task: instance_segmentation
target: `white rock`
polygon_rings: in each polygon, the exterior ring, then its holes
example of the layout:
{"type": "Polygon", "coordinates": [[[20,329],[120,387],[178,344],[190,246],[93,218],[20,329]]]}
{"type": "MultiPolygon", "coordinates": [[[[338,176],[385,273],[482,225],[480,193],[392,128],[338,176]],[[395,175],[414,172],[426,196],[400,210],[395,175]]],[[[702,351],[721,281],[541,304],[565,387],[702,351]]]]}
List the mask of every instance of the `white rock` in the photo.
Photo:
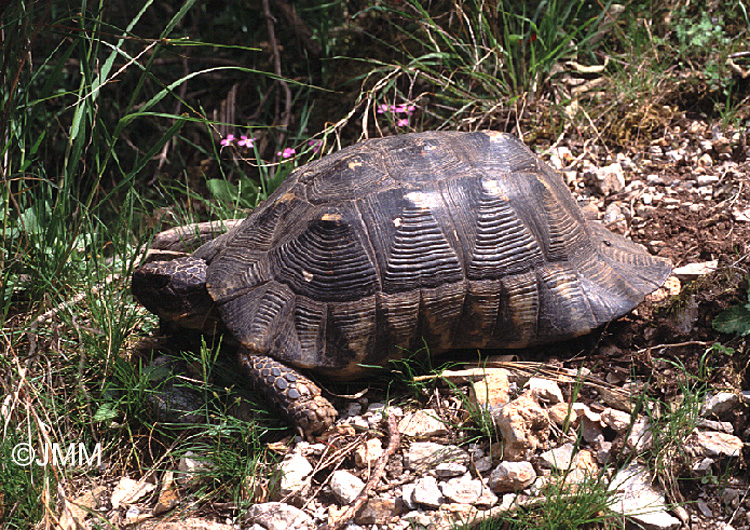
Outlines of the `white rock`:
{"type": "Polygon", "coordinates": [[[591,410],[586,404],[579,402],[573,402],[572,408],[578,416],[585,416],[593,422],[601,422],[601,415],[591,410]]]}
{"type": "Polygon", "coordinates": [[[344,470],[336,470],[333,473],[329,484],[332,492],[341,505],[346,505],[354,501],[365,486],[364,482],[359,478],[344,470]]]}
{"type": "Polygon", "coordinates": [[[328,445],[321,443],[309,443],[305,441],[300,441],[296,443],[294,449],[294,453],[298,453],[305,457],[318,457],[322,456],[324,452],[328,449],[328,445]]]}
{"type": "Polygon", "coordinates": [[[707,186],[719,182],[720,178],[716,175],[698,175],[696,179],[698,186],[707,186]]]}
{"type": "Polygon", "coordinates": [[[625,412],[611,408],[607,408],[600,413],[601,419],[603,424],[609,427],[618,433],[621,433],[625,431],[630,427],[631,419],[631,415],[625,412]]]}
{"type": "Polygon", "coordinates": [[[494,491],[499,493],[519,491],[528,487],[536,480],[537,475],[531,463],[524,461],[522,462],[501,462],[493,471],[490,477],[489,482],[490,488],[494,491]]]}
{"type": "Polygon", "coordinates": [[[563,428],[566,422],[570,425],[575,424],[577,420],[577,414],[567,403],[559,403],[546,410],[551,421],[555,423],[559,427],[563,428]]]}
{"type": "Polygon", "coordinates": [[[720,392],[707,399],[702,410],[702,415],[706,416],[713,415],[720,416],[738,407],[740,403],[740,398],[737,394],[728,392],[720,392]]]}
{"type": "Polygon", "coordinates": [[[703,275],[710,274],[718,269],[718,260],[711,260],[711,261],[692,263],[673,269],[672,274],[676,276],[681,280],[685,280],[694,279],[703,275]]]}
{"type": "Polygon", "coordinates": [[[726,422],[710,420],[704,418],[700,418],[696,424],[696,427],[706,430],[711,431],[717,431],[726,433],[730,434],[734,434],[734,427],[731,422],[726,422]]]}
{"type": "Polygon", "coordinates": [[[383,525],[391,521],[396,512],[396,505],[394,500],[390,498],[376,496],[367,500],[363,507],[357,513],[354,520],[357,524],[364,525],[383,525]]]}
{"type": "Polygon", "coordinates": [[[478,406],[487,409],[492,409],[500,407],[509,402],[510,398],[510,384],[507,370],[500,368],[485,368],[479,371],[478,380],[472,381],[472,397],[478,406]]]}
{"type": "Polygon", "coordinates": [[[692,434],[687,443],[692,452],[698,456],[719,457],[739,457],[743,448],[743,443],[741,439],[736,436],[727,433],[708,431],[697,431],[692,434]]]}
{"type": "Polygon", "coordinates": [[[440,484],[439,486],[443,496],[452,501],[461,504],[474,504],[479,498],[483,489],[483,485],[480,480],[473,479],[468,474],[463,476],[454,478],[440,484]]]}
{"type": "Polygon", "coordinates": [[[125,519],[128,520],[133,520],[138,518],[138,517],[141,513],[140,509],[136,506],[129,506],[127,510],[126,509],[125,519]]]}
{"type": "Polygon", "coordinates": [[[110,499],[113,509],[117,509],[121,505],[134,503],[144,497],[156,488],[154,484],[141,480],[137,481],[128,477],[121,477],[121,478],[113,491],[110,499]]]}
{"type": "Polygon", "coordinates": [[[413,500],[418,504],[432,508],[438,508],[444,501],[436,479],[431,476],[425,476],[417,481],[413,496],[413,500]]]}
{"type": "Polygon", "coordinates": [[[581,429],[584,440],[591,444],[596,444],[604,440],[603,430],[601,422],[590,420],[588,416],[584,415],[581,420],[581,429]]]}
{"type": "Polygon", "coordinates": [[[533,377],[528,380],[524,386],[524,388],[538,403],[543,404],[555,405],[564,401],[562,393],[556,382],[547,379],[533,377]]]}
{"type": "Polygon", "coordinates": [[[313,472],[313,467],[307,459],[298,453],[294,453],[283,460],[279,465],[279,470],[281,475],[279,488],[281,496],[289,495],[302,489],[307,485],[307,477],[313,472]]]}
{"type": "Polygon", "coordinates": [[[401,516],[401,519],[408,522],[413,524],[417,528],[421,527],[426,529],[429,526],[434,524],[432,517],[426,513],[417,510],[413,510],[401,516]]]}
{"type": "Polygon", "coordinates": [[[363,409],[362,405],[356,401],[351,403],[350,402],[342,415],[342,418],[348,418],[357,416],[361,414],[363,409]]]}
{"type": "Polygon", "coordinates": [[[206,480],[208,474],[214,467],[213,463],[202,459],[198,458],[196,454],[191,451],[187,451],[184,456],[180,459],[178,466],[179,473],[177,476],[177,482],[184,486],[194,486],[206,480]]]}
{"type": "Polygon", "coordinates": [[[735,220],[741,222],[750,222],[750,208],[747,208],[743,210],[733,209],[732,212],[735,220]]]}
{"type": "Polygon", "coordinates": [[[572,443],[566,443],[561,446],[545,452],[540,455],[541,460],[546,463],[548,467],[561,471],[567,470],[571,468],[572,461],[575,448],[572,443]]]}
{"type": "Polygon", "coordinates": [[[381,412],[386,408],[386,404],[382,402],[372,402],[374,403],[370,403],[367,409],[367,413],[374,413],[381,412]]]}
{"type": "Polygon", "coordinates": [[[569,148],[562,146],[556,148],[551,150],[550,156],[549,160],[551,165],[557,170],[562,171],[567,165],[574,158],[569,148]]]}
{"type": "Polygon", "coordinates": [[[649,422],[645,419],[639,419],[634,423],[626,442],[627,446],[632,449],[634,448],[638,451],[642,451],[651,447],[653,440],[649,422]]]}
{"type": "Polygon", "coordinates": [[[614,202],[606,207],[602,220],[603,224],[609,228],[614,229],[627,230],[627,219],[625,213],[618,203],[614,202]]]}
{"type": "Polygon", "coordinates": [[[369,428],[374,429],[378,428],[383,421],[386,415],[392,415],[398,418],[403,417],[403,410],[399,407],[392,407],[380,402],[376,402],[369,405],[367,411],[363,416],[366,421],[369,428]]]}
{"type": "Polygon", "coordinates": [[[508,493],[503,495],[500,503],[499,510],[504,511],[508,511],[518,504],[519,500],[522,496],[516,493],[508,493]]]}
{"type": "Polygon", "coordinates": [[[603,465],[608,464],[612,457],[611,451],[612,447],[612,442],[604,441],[598,445],[596,456],[597,462],[603,465]]]}
{"type": "Polygon", "coordinates": [[[414,500],[413,496],[416,488],[416,483],[407,483],[402,486],[401,491],[401,497],[404,504],[409,510],[417,510],[417,505],[414,500]]]}
{"type": "Polygon", "coordinates": [[[444,422],[439,419],[437,412],[433,409],[424,409],[408,413],[398,422],[398,429],[401,434],[412,438],[421,439],[430,438],[447,434],[448,430],[444,422]]]}
{"type": "Polygon", "coordinates": [[[490,489],[485,481],[483,481],[483,486],[479,497],[474,503],[474,505],[483,508],[489,508],[495,505],[499,502],[498,496],[493,493],[490,489]]]}
{"type": "Polygon", "coordinates": [[[365,444],[360,445],[355,449],[354,456],[355,464],[361,468],[366,468],[375,464],[382,454],[383,452],[382,442],[376,438],[371,438],[366,441],[365,444]]]}
{"type": "Polygon", "coordinates": [[[500,432],[503,439],[503,459],[515,461],[523,460],[527,454],[544,444],[548,439],[550,431],[551,422],[545,410],[540,407],[534,399],[526,394],[523,394],[516,399],[507,404],[497,411],[492,411],[493,422],[500,432]]]}
{"type": "Polygon", "coordinates": [[[665,153],[666,157],[672,162],[676,163],[682,161],[684,156],[682,152],[677,150],[670,150],[665,153]]]}
{"type": "Polygon", "coordinates": [[[630,517],[645,528],[652,530],[675,530],[681,526],[681,521],[667,513],[664,495],[653,488],[651,484],[652,480],[646,468],[635,463],[617,473],[610,484],[609,490],[615,492],[614,498],[610,508],[614,512],[630,517]]]}
{"type": "Polygon", "coordinates": [[[475,461],[475,468],[477,473],[483,474],[491,469],[493,464],[491,456],[486,456],[475,461]]]}
{"type": "Polygon", "coordinates": [[[703,475],[710,471],[712,466],[715,462],[713,459],[706,457],[692,465],[691,468],[693,472],[703,475]]]}
{"type": "Polygon", "coordinates": [[[699,498],[696,503],[697,506],[703,515],[705,517],[710,520],[714,519],[715,515],[704,499],[699,498]]]}
{"type": "Polygon", "coordinates": [[[469,460],[468,452],[454,445],[444,445],[432,442],[414,442],[409,447],[404,456],[404,463],[408,469],[419,471],[423,471],[433,467],[442,462],[457,462],[463,464],[468,464],[469,460]]]}
{"type": "Polygon", "coordinates": [[[284,503],[276,502],[268,502],[270,503],[253,504],[248,510],[245,515],[245,519],[251,524],[255,524],[259,525],[267,530],[304,530],[313,529],[314,527],[312,518],[301,510],[293,506],[284,503]]]}
{"type": "Polygon", "coordinates": [[[571,185],[577,180],[578,176],[578,172],[575,170],[565,170],[562,172],[565,179],[566,184],[569,186],[571,185]]]}
{"type": "Polygon", "coordinates": [[[703,151],[710,151],[713,149],[713,145],[711,141],[706,139],[698,140],[698,144],[703,151]]]}
{"type": "Polygon", "coordinates": [[[597,188],[602,195],[606,196],[619,191],[623,189],[626,185],[623,168],[619,163],[616,162],[609,165],[595,170],[596,182],[597,188]]]}
{"type": "Polygon", "coordinates": [[[466,466],[462,464],[455,462],[442,462],[436,466],[435,470],[435,474],[439,477],[446,478],[462,476],[468,471],[466,466]]]}

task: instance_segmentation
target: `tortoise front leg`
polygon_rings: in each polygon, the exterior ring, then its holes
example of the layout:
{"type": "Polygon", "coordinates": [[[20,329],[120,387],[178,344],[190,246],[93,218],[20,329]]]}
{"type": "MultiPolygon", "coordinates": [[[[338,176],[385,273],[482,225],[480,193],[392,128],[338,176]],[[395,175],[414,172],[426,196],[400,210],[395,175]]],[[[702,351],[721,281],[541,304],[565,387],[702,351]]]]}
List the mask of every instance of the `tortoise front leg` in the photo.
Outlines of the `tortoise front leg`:
{"type": "Polygon", "coordinates": [[[322,396],[320,388],[313,382],[295,370],[267,356],[252,354],[244,350],[239,352],[239,363],[246,372],[255,388],[280,409],[304,437],[310,438],[327,430],[333,423],[337,415],[337,411],[328,400],[322,396]]]}

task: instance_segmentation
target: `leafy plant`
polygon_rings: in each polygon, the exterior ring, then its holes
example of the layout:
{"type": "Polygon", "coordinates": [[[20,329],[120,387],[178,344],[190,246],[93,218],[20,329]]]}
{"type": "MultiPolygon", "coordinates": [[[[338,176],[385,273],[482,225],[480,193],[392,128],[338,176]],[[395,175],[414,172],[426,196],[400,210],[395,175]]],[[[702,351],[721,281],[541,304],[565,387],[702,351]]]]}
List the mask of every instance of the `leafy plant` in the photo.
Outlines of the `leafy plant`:
{"type": "Polygon", "coordinates": [[[713,328],[723,333],[735,334],[741,336],[745,336],[750,335],[750,289],[748,289],[747,297],[749,302],[745,304],[739,304],[728,309],[718,314],[714,319],[712,323],[713,328]]]}

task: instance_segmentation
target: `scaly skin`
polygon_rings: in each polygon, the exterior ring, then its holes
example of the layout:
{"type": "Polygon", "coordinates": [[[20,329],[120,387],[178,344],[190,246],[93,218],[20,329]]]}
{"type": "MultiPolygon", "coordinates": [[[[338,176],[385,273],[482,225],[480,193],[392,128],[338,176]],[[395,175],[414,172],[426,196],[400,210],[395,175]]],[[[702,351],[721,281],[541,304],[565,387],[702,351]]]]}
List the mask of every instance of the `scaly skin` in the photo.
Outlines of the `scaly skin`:
{"type": "Polygon", "coordinates": [[[303,436],[309,439],[324,432],[334,423],[337,412],[330,402],[321,395],[321,390],[316,384],[293,369],[267,356],[252,354],[246,351],[241,351],[238,356],[240,365],[246,372],[255,388],[279,408],[284,414],[298,429],[303,436]]]}

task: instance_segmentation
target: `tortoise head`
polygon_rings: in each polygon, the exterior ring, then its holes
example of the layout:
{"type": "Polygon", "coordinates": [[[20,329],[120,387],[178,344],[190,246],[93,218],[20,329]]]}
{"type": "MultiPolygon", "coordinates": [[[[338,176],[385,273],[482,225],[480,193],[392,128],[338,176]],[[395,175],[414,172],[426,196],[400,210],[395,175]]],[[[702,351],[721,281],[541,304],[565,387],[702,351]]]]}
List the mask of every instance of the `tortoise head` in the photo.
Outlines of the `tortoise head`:
{"type": "Polygon", "coordinates": [[[204,260],[188,256],[168,261],[157,261],[145,264],[134,271],[131,285],[132,293],[139,302],[150,311],[165,320],[176,323],[180,327],[194,329],[209,333],[215,333],[219,320],[214,303],[206,288],[206,273],[207,265],[204,260]]]}

